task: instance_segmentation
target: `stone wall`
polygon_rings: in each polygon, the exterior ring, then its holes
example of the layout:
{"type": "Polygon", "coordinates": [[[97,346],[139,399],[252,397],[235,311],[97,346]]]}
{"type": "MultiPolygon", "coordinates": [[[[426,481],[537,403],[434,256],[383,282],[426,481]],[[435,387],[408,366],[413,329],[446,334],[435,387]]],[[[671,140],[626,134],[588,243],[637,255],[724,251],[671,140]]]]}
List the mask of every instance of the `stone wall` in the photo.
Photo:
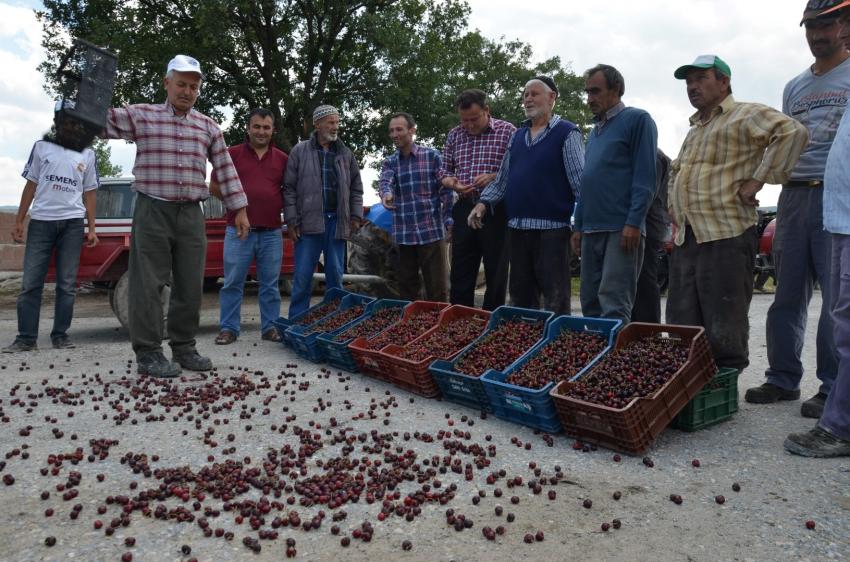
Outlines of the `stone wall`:
{"type": "MultiPolygon", "coordinates": [[[[7,212],[0,212],[0,271],[22,271],[23,267],[24,245],[13,242],[12,237],[12,232],[15,221],[15,214],[7,212]]],[[[25,221],[25,230],[27,224],[25,221]]]]}

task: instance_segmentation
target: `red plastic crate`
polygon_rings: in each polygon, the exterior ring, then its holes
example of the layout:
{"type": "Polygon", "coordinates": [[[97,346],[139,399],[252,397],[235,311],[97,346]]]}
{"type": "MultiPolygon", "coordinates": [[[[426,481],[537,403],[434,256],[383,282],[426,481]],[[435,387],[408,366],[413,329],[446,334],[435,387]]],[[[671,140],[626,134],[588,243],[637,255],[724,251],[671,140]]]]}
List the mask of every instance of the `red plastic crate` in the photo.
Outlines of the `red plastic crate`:
{"type": "MultiPolygon", "coordinates": [[[[440,389],[430,373],[428,368],[435,359],[452,359],[467,346],[461,346],[448,357],[442,357],[430,356],[420,361],[413,361],[399,357],[398,354],[406,347],[393,344],[381,349],[380,356],[381,367],[389,376],[389,381],[403,389],[427,397],[436,397],[440,395],[440,389]]],[[[465,317],[478,317],[485,320],[481,328],[482,333],[486,328],[486,321],[490,319],[491,312],[460,305],[454,305],[442,310],[438,324],[407,345],[411,345],[416,342],[427,337],[453,320],[465,317]]]]}
{"type": "MultiPolygon", "coordinates": [[[[369,340],[360,336],[351,341],[348,347],[356,362],[359,371],[365,374],[384,381],[391,382],[389,374],[382,365],[379,349],[369,349],[366,344],[369,340]]],[[[406,322],[413,316],[429,310],[442,310],[449,306],[448,303],[425,301],[416,301],[406,306],[400,321],[387,328],[388,331],[398,324],[406,322]]]]}
{"type": "MultiPolygon", "coordinates": [[[[633,399],[624,409],[616,409],[575,399],[565,394],[575,382],[565,381],[554,387],[550,393],[565,431],[579,440],[632,454],[644,453],[676,416],[715,374],[717,370],[709,345],[708,339],[702,327],[631,323],[620,331],[614,350],[619,349],[633,341],[656,335],[680,340],[690,348],[687,362],[652,396],[633,399]]],[[[593,373],[592,369],[583,376],[593,373]]]]}

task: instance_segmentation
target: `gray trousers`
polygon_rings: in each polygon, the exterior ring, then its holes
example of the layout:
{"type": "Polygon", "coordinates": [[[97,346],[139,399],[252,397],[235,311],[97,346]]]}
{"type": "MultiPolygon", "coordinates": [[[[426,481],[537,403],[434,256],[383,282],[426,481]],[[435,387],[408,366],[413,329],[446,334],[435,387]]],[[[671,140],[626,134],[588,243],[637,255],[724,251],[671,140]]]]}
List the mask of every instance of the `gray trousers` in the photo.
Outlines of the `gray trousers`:
{"type": "Polygon", "coordinates": [[[835,328],[835,342],[839,359],[838,374],[826,401],[824,409],[819,425],[840,438],[850,441],[850,236],[832,234],[831,271],[832,282],[831,286],[833,323],[835,328]]]}
{"type": "Polygon", "coordinates": [[[206,253],[206,238],[204,216],[199,203],[170,202],[153,199],[140,193],[137,199],[133,219],[129,265],[129,329],[133,350],[138,353],[162,351],[163,324],[159,293],[166,284],[172,284],[167,323],[167,329],[173,351],[177,352],[194,348],[199,321],[206,253]]]}
{"type": "Polygon", "coordinates": [[[620,248],[621,231],[607,232],[583,233],[581,239],[581,254],[580,297],[583,315],[589,317],[617,319],[627,324],[630,320],[637,287],[637,281],[642,263],[645,244],[645,236],[641,236],[639,247],[634,251],[628,253],[620,248]]]}
{"type": "Polygon", "coordinates": [[[448,302],[448,269],[445,240],[441,240],[419,245],[398,245],[399,253],[399,266],[397,276],[399,287],[400,298],[406,300],[418,300],[420,296],[420,269],[424,280],[425,300],[437,302],[448,302]]]}
{"type": "Polygon", "coordinates": [[[784,186],[780,194],[773,251],[777,282],[775,298],[767,314],[766,332],[769,367],[765,374],[768,382],[788,390],[798,390],[804,371],[801,359],[806,326],[808,306],[812,296],[815,280],[820,284],[823,300],[817,328],[816,347],[816,374],[821,383],[819,391],[828,395],[836,376],[838,367],[830,310],[830,279],[831,235],[823,230],[822,215],[823,187],[792,187],[784,186]]]}

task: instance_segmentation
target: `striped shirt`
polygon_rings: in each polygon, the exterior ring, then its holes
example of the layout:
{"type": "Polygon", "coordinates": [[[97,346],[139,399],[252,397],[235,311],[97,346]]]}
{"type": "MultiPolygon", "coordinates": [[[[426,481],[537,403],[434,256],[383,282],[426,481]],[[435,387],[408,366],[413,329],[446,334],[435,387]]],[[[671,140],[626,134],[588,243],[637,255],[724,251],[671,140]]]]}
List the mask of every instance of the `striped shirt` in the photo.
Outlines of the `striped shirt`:
{"type": "Polygon", "coordinates": [[[221,189],[226,209],[234,211],[247,206],[247,200],[219,127],[212,119],[194,110],[183,116],[176,115],[171,105],[167,102],[163,104],[139,104],[109,109],[105,138],[130,140],[137,144],[137,152],[133,169],[134,180],[133,189],[152,197],[172,201],[204,201],[210,196],[206,181],[206,161],[211,162],[221,189]]]}
{"type": "MultiPolygon", "coordinates": [[[[499,169],[511,138],[516,129],[511,123],[499,119],[491,118],[487,126],[480,135],[471,135],[461,126],[454,127],[448,134],[445,147],[442,156],[442,165],[438,173],[440,181],[446,177],[455,177],[461,185],[470,185],[480,174],[496,173],[499,169]]],[[[476,189],[464,197],[476,197],[480,194],[480,190],[476,189]]]]}
{"type": "Polygon", "coordinates": [[[440,240],[444,237],[444,225],[451,224],[450,214],[452,206],[454,191],[441,187],[438,175],[442,160],[438,151],[413,144],[411,156],[405,158],[397,151],[383,161],[379,183],[379,191],[382,196],[393,193],[393,223],[392,232],[395,243],[406,245],[421,245],[440,240]]]}
{"type": "Polygon", "coordinates": [[[685,225],[691,225],[698,243],[702,243],[736,237],[758,222],[756,208],[745,205],[738,196],[738,188],[749,179],[771,184],[780,184],[786,182],[808,140],[807,128],[795,120],[767,106],[753,103],[737,103],[730,94],[720,104],[707,122],[700,122],[698,112],[690,118],[691,128],[684,141],[678,157],[671,166],[669,185],[669,202],[673,211],[673,219],[678,226],[675,245],[682,245],[685,237],[685,225]]]}
{"type": "MultiPolygon", "coordinates": [[[[581,133],[577,130],[573,130],[566,137],[562,150],[562,154],[565,171],[575,197],[578,201],[584,164],[584,145],[581,133]]],[[[497,176],[484,190],[481,195],[481,201],[494,206],[503,199],[506,192],[510,166],[510,148],[516,140],[515,133],[509,142],[507,150],[497,176]]],[[[546,219],[523,217],[516,217],[509,220],[508,227],[524,230],[542,230],[569,227],[570,223],[546,219]]],[[[528,147],[532,147],[544,140],[561,119],[559,115],[553,115],[546,127],[536,138],[531,138],[530,121],[523,122],[522,127],[529,127],[526,131],[524,141],[528,147]]]]}

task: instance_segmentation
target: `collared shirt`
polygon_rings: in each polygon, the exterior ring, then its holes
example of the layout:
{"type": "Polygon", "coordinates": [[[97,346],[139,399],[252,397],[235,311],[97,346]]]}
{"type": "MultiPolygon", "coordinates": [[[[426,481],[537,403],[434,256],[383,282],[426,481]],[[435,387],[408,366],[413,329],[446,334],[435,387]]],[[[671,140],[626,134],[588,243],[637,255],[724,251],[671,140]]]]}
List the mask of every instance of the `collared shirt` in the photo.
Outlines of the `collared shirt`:
{"type": "MultiPolygon", "coordinates": [[[[448,134],[445,147],[442,156],[442,165],[439,171],[439,180],[448,177],[456,177],[461,185],[469,185],[481,174],[494,173],[498,171],[512,136],[516,129],[512,124],[492,117],[487,126],[480,135],[471,135],[460,126],[453,128],[448,134]]],[[[481,191],[476,189],[473,196],[479,195],[481,191]]]]}
{"type": "Polygon", "coordinates": [[[679,226],[675,241],[678,246],[684,243],[686,224],[692,226],[698,244],[738,236],[757,222],[756,208],[743,204],[737,193],[741,185],[749,179],[772,184],[781,184],[787,180],[808,140],[807,128],[795,120],[767,106],[753,103],[737,103],[730,94],[721,103],[706,122],[700,122],[698,111],[690,118],[691,128],[684,141],[678,157],[671,167],[669,190],[669,200],[673,210],[673,219],[679,226]]]}
{"type": "Polygon", "coordinates": [[[317,135],[315,133],[312,138],[313,146],[317,150],[322,177],[323,205],[325,212],[336,212],[338,201],[338,181],[335,162],[336,156],[335,143],[331,143],[327,150],[319,143],[317,135]]]}
{"type": "Polygon", "coordinates": [[[850,111],[844,113],[832,145],[825,168],[823,201],[823,221],[825,230],[837,234],[850,235],[850,111]]]}
{"type": "Polygon", "coordinates": [[[389,193],[393,193],[393,239],[397,244],[410,245],[421,245],[440,240],[444,237],[444,224],[451,224],[450,215],[454,193],[450,189],[442,188],[438,174],[442,159],[439,152],[433,149],[422,147],[414,144],[410,156],[405,158],[398,150],[383,161],[379,183],[379,190],[382,197],[389,193]]]}
{"type": "Polygon", "coordinates": [[[602,130],[608,122],[625,109],[626,107],[624,102],[621,101],[606,111],[604,118],[602,118],[595,116],[592,119],[595,125],[594,131],[598,132],[602,130]]]}
{"type": "MultiPolygon", "coordinates": [[[[251,227],[278,228],[281,224],[281,215],[283,208],[283,200],[282,193],[284,176],[288,158],[287,154],[273,146],[269,146],[261,158],[248,141],[227,148],[236,169],[243,189],[248,199],[247,215],[251,227]]],[[[235,226],[235,211],[227,211],[227,225],[235,226]]],[[[218,182],[218,175],[214,172],[212,178],[218,182]]]]}
{"type": "Polygon", "coordinates": [[[176,201],[203,201],[209,197],[209,190],[206,184],[206,161],[210,161],[217,172],[225,206],[230,210],[237,210],[247,205],[247,200],[229,154],[219,126],[210,118],[192,109],[186,115],[178,116],[168,102],[162,104],[138,104],[109,109],[105,138],[118,138],[136,142],[137,150],[133,171],[135,177],[133,189],[155,198],[176,201]]]}
{"type": "MultiPolygon", "coordinates": [[[[581,133],[577,130],[573,130],[566,136],[562,150],[562,155],[565,171],[575,198],[578,200],[581,180],[584,164],[584,146],[581,133]]],[[[510,167],[510,148],[516,140],[517,134],[513,134],[510,141],[497,176],[484,190],[481,195],[481,201],[494,206],[503,199],[506,193],[510,167]]],[[[524,230],[540,230],[560,228],[571,225],[566,222],[535,218],[521,217],[516,217],[509,220],[508,225],[512,228],[524,230]]],[[[561,121],[561,116],[553,115],[542,132],[532,139],[529,119],[521,125],[528,128],[523,140],[528,147],[532,147],[545,139],[551,131],[553,127],[561,121]]]]}

